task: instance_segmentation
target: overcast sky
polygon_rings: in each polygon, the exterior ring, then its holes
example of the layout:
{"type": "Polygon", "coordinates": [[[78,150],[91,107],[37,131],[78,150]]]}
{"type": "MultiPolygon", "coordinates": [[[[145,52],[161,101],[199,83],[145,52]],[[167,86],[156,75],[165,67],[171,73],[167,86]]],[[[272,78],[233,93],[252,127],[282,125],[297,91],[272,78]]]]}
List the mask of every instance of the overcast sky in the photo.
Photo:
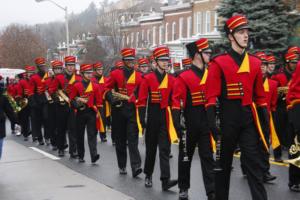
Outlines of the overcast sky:
{"type": "MultiPolygon", "coordinates": [[[[17,23],[28,24],[32,25],[37,23],[41,23],[59,20],[64,20],[64,11],[60,9],[51,3],[46,1],[38,3],[34,0],[0,0],[0,29],[12,23],[17,23]]],[[[97,7],[99,7],[99,2],[102,0],[53,0],[64,7],[67,6],[70,14],[73,10],[73,12],[78,13],[82,11],[87,8],[90,3],[94,1],[97,7]]]]}

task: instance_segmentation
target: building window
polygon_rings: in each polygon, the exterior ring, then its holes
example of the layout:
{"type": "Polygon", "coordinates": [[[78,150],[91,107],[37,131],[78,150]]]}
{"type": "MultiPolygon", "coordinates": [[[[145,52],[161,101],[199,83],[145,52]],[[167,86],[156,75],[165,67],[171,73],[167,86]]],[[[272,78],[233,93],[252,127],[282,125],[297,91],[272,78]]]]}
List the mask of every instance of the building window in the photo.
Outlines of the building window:
{"type": "Polygon", "coordinates": [[[169,23],[166,23],[165,28],[165,42],[168,42],[169,26],[169,23]]]}
{"type": "Polygon", "coordinates": [[[126,46],[129,46],[130,40],[130,38],[128,34],[127,39],[126,46]]]}
{"type": "Polygon", "coordinates": [[[176,22],[173,22],[172,27],[172,40],[173,42],[176,38],[176,22]]]}
{"type": "Polygon", "coordinates": [[[147,43],[149,46],[150,42],[150,29],[148,29],[147,32],[147,43]]]}
{"type": "Polygon", "coordinates": [[[125,39],[126,39],[124,35],[122,37],[122,46],[124,49],[126,41],[125,39]]]}
{"type": "Polygon", "coordinates": [[[212,32],[211,31],[211,18],[210,15],[211,17],[211,12],[209,11],[207,11],[206,14],[206,33],[212,32]]]}
{"type": "Polygon", "coordinates": [[[202,13],[201,12],[197,12],[196,15],[196,29],[197,33],[202,33],[202,13]]]}
{"type": "Polygon", "coordinates": [[[214,15],[214,31],[217,32],[218,30],[219,21],[218,16],[218,14],[215,10],[214,15]]]}
{"type": "Polygon", "coordinates": [[[153,42],[152,42],[155,47],[156,43],[156,26],[154,26],[153,29],[153,36],[152,34],[153,38],[153,42]]]}
{"type": "Polygon", "coordinates": [[[160,46],[163,42],[163,34],[164,36],[163,31],[163,27],[162,24],[159,28],[159,44],[160,46]]]}
{"type": "Polygon", "coordinates": [[[139,46],[139,32],[137,32],[136,35],[136,48],[140,47],[139,46]]]}
{"type": "Polygon", "coordinates": [[[130,47],[133,47],[134,41],[134,33],[132,31],[131,36],[131,40],[130,47]]]}
{"type": "Polygon", "coordinates": [[[192,27],[192,19],[193,18],[189,17],[187,19],[187,38],[191,37],[192,27]]]}
{"type": "Polygon", "coordinates": [[[184,18],[182,16],[179,20],[179,38],[182,38],[183,37],[183,33],[182,35],[183,31],[183,22],[184,18]]]}

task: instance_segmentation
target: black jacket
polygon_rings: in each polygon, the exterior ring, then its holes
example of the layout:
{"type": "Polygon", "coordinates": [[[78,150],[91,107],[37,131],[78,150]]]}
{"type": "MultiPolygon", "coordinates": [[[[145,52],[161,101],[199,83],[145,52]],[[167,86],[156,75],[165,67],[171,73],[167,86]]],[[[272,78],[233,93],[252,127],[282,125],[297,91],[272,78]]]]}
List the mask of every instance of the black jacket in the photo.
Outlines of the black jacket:
{"type": "Polygon", "coordinates": [[[14,123],[18,123],[17,121],[17,117],[13,110],[13,109],[10,104],[7,98],[7,97],[0,93],[0,139],[4,138],[6,135],[6,130],[5,126],[6,116],[8,117],[10,121],[14,123]]]}

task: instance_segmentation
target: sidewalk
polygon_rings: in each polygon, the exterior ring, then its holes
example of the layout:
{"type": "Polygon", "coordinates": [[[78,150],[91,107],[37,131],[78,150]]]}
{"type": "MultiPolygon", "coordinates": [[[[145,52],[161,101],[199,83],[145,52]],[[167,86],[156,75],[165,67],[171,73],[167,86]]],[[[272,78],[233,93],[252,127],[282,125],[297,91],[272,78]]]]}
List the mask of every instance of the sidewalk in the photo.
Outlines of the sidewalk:
{"type": "Polygon", "coordinates": [[[98,199],[105,200],[133,200],[133,198],[127,196],[87,177],[74,171],[55,161],[46,157],[45,156],[11,140],[7,139],[4,144],[3,155],[2,160],[0,160],[0,200],[94,200],[98,199]]]}

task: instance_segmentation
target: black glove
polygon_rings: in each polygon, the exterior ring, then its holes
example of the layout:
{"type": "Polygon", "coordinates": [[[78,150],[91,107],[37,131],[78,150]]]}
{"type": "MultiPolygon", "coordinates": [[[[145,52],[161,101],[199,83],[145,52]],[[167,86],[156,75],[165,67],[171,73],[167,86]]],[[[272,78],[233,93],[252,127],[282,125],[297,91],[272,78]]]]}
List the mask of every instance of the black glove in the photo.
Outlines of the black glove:
{"type": "Polygon", "coordinates": [[[184,129],[184,127],[182,127],[180,121],[181,111],[177,109],[173,109],[175,110],[172,110],[172,113],[173,123],[177,133],[177,136],[180,138],[182,136],[182,132],[184,129]]]}
{"type": "Polygon", "coordinates": [[[147,124],[146,123],[146,107],[140,107],[138,108],[139,114],[140,122],[143,129],[145,129],[147,124]]]}
{"type": "Polygon", "coordinates": [[[262,128],[264,134],[266,138],[266,141],[269,136],[270,134],[270,123],[269,118],[270,120],[269,114],[266,107],[258,107],[257,109],[258,115],[262,128]]]}
{"type": "Polygon", "coordinates": [[[214,106],[209,106],[207,109],[207,115],[208,123],[210,130],[212,132],[212,136],[216,142],[221,134],[220,129],[217,127],[216,122],[216,107],[214,106]]]}

